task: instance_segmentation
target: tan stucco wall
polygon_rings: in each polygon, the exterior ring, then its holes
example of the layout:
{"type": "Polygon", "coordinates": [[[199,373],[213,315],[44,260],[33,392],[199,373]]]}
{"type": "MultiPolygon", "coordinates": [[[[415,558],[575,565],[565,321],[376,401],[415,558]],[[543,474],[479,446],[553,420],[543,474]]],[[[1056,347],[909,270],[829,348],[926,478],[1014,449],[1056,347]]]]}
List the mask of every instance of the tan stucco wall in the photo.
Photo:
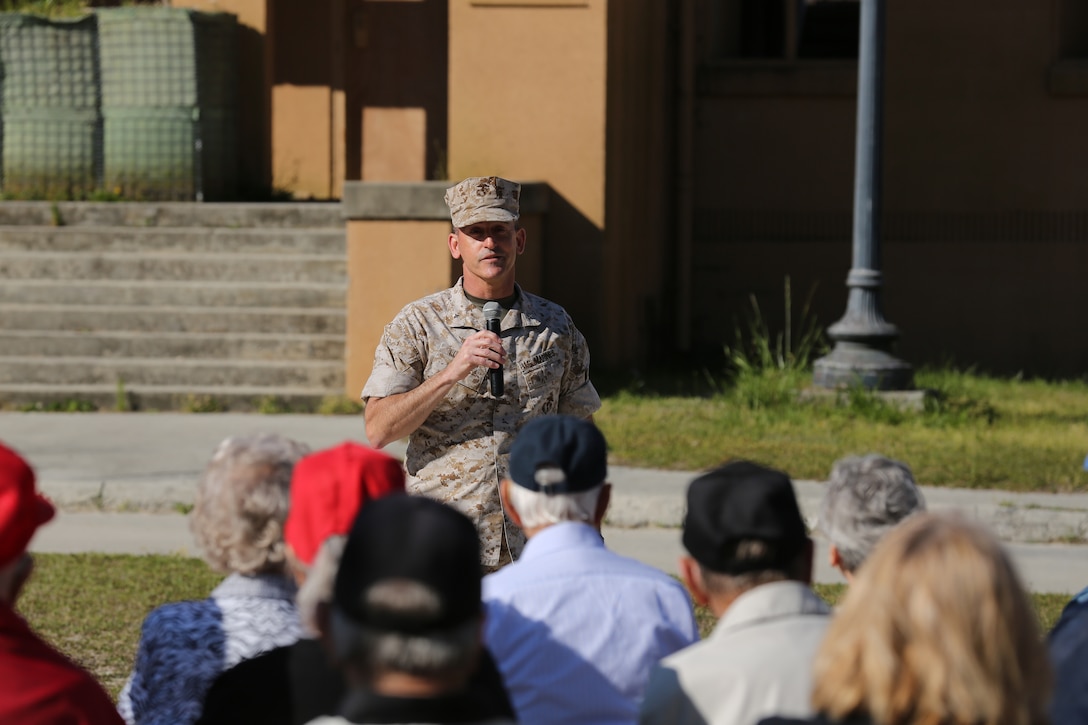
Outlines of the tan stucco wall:
{"type": "Polygon", "coordinates": [[[598,0],[562,7],[562,3],[514,1],[496,5],[454,0],[449,11],[449,178],[495,174],[519,180],[545,181],[598,229],[604,225],[606,95],[606,40],[607,2],[598,0]]]}
{"type": "Polygon", "coordinates": [[[444,243],[449,231],[449,223],[442,221],[412,221],[352,220],[347,227],[348,265],[349,278],[345,392],[349,397],[358,397],[371,370],[376,346],[386,325],[406,303],[448,287],[455,278],[453,261],[444,243]]]}
{"type": "Polygon", "coordinates": [[[451,178],[491,174],[547,182],[554,194],[543,232],[542,293],[566,307],[590,343],[595,364],[608,366],[644,359],[652,337],[666,315],[660,300],[673,269],[662,263],[661,240],[671,202],[671,60],[669,56],[668,5],[650,0],[605,1],[480,0],[450,3],[449,166],[451,178]]]}

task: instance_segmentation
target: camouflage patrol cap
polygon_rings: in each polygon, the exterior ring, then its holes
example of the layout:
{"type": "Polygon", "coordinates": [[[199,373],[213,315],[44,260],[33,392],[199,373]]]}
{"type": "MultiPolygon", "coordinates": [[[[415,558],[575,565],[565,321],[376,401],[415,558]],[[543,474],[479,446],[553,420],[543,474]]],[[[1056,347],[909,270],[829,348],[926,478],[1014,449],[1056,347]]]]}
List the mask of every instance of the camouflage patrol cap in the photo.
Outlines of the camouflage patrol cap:
{"type": "Polygon", "coordinates": [[[488,177],[471,177],[446,190],[445,201],[450,209],[451,219],[455,227],[463,228],[472,224],[485,221],[517,221],[519,214],[520,184],[494,176],[488,177]]]}

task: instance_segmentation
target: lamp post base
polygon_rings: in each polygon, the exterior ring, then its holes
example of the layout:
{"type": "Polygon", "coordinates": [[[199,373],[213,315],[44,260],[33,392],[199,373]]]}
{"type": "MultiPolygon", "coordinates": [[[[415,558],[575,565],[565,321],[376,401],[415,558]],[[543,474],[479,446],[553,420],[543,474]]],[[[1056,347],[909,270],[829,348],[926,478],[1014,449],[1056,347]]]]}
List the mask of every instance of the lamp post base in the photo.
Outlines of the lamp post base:
{"type": "Polygon", "coordinates": [[[827,388],[838,388],[858,385],[869,390],[908,390],[913,388],[913,370],[910,364],[895,357],[887,351],[856,342],[839,341],[829,354],[816,360],[813,367],[813,383],[817,386],[827,388]]]}

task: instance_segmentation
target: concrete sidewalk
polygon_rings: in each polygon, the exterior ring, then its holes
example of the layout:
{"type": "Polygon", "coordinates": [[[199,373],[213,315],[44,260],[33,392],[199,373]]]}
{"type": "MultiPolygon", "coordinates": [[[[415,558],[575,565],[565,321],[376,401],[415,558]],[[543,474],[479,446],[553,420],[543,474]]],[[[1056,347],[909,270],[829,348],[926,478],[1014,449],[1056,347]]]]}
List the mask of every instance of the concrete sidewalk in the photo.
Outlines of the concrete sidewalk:
{"type": "MultiPolygon", "coordinates": [[[[186,508],[191,502],[196,481],[218,442],[231,435],[263,431],[281,433],[319,449],[350,439],[365,441],[362,417],[289,415],[267,416],[250,414],[120,413],[71,414],[51,413],[0,413],[0,440],[20,451],[35,466],[41,487],[63,510],[166,511],[186,508]]],[[[922,487],[929,507],[934,510],[957,510],[990,526],[1002,540],[1009,542],[1085,542],[1088,538],[1088,494],[1046,494],[922,487]]],[[[679,526],[682,520],[686,486],[695,473],[639,469],[615,466],[609,468],[614,489],[608,524],[623,528],[679,526]]],[[[814,524],[823,483],[798,480],[795,485],[805,519],[814,524]]],[[[387,449],[392,455],[403,456],[404,444],[394,444],[387,449]]]]}
{"type": "MultiPolygon", "coordinates": [[[[47,553],[178,554],[197,557],[186,517],[178,513],[62,511],[55,520],[38,531],[31,544],[32,551],[47,553]]],[[[1059,544],[1006,544],[1026,586],[1032,591],[1073,594],[1088,584],[1088,548],[1059,544]]],[[[604,537],[609,547],[620,554],[637,559],[672,574],[678,574],[678,560],[684,554],[680,529],[653,527],[631,528],[604,527],[604,537]]],[[[828,565],[826,539],[816,537],[814,580],[821,583],[843,583],[842,573],[828,565]]]]}
{"type": "MultiPolygon", "coordinates": [[[[264,431],[281,433],[319,449],[350,439],[365,441],[362,418],[283,415],[150,413],[120,414],[0,413],[0,440],[18,450],[35,466],[42,490],[61,506],[62,514],[36,536],[32,549],[43,552],[194,553],[186,519],[180,513],[192,502],[195,484],[217,443],[231,435],[264,431]]],[[[957,510],[990,526],[1008,545],[1027,585],[1035,591],[1075,593],[1088,583],[1088,548],[1067,545],[1072,541],[1083,541],[1088,533],[1088,494],[1048,495],[922,487],[931,510],[957,510]]],[[[611,548],[673,573],[682,550],[678,528],[682,520],[686,486],[695,473],[614,467],[609,468],[614,491],[605,534],[611,548]]],[[[795,485],[804,515],[814,524],[823,483],[798,480],[795,485]]],[[[841,582],[840,575],[826,565],[825,541],[817,537],[816,581],[841,582]]],[[[403,455],[403,443],[388,447],[392,455],[403,455]]]]}

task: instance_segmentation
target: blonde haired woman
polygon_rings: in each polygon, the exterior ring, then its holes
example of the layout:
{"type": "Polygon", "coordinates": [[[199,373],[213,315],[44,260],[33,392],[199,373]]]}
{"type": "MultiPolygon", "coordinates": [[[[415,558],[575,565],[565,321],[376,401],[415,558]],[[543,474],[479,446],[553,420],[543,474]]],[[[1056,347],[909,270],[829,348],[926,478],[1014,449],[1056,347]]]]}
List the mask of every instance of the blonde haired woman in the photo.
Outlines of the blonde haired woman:
{"type": "Polygon", "coordinates": [[[810,722],[777,718],[762,721],[762,725],[805,722],[886,725],[1043,725],[1049,722],[1050,667],[1031,604],[1007,555],[994,537],[979,526],[953,516],[926,514],[913,517],[889,533],[862,567],[840,607],[815,660],[813,707],[819,715],[810,722]]]}

